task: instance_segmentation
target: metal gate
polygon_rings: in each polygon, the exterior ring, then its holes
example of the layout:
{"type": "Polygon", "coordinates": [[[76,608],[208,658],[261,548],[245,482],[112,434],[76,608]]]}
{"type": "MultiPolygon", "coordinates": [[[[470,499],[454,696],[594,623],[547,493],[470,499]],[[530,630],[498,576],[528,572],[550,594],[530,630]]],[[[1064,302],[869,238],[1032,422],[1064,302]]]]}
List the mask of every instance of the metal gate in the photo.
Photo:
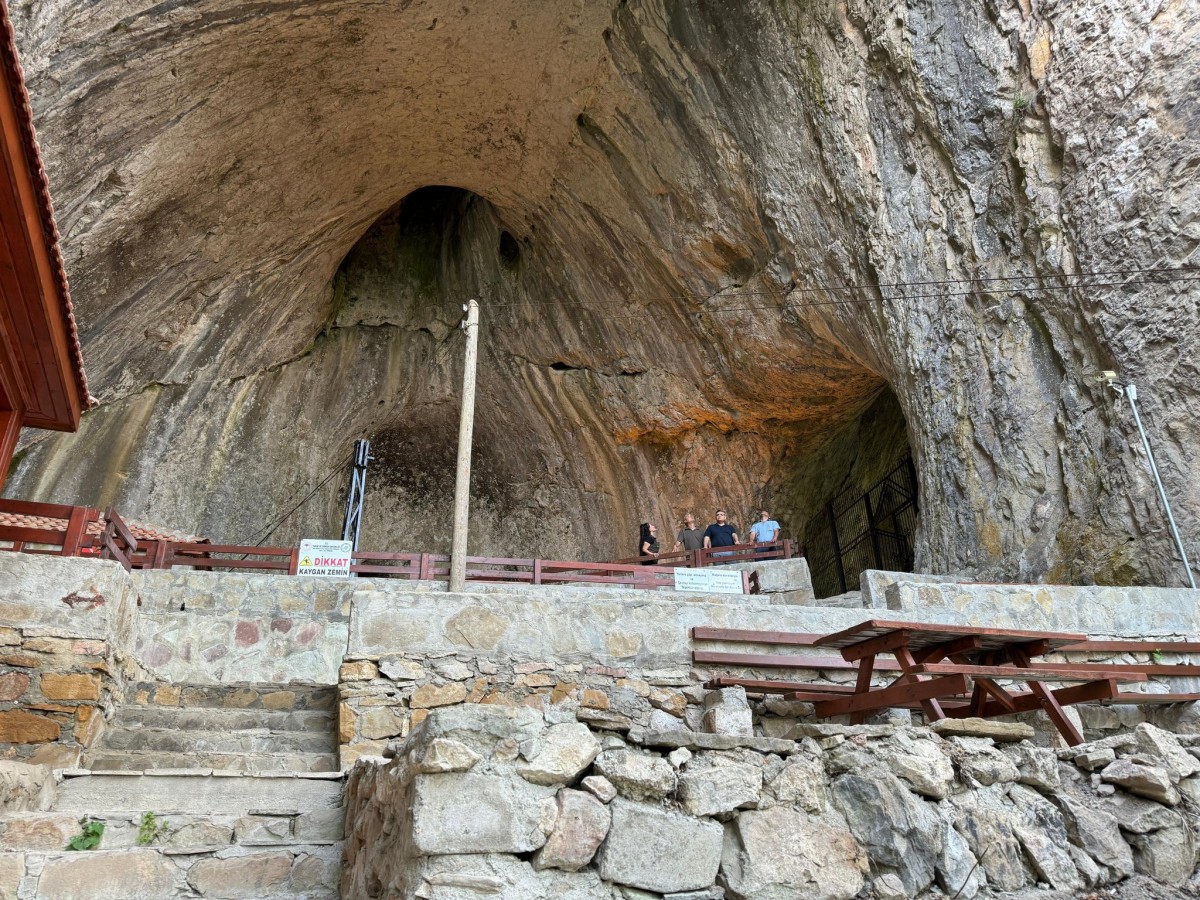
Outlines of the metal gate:
{"type": "Polygon", "coordinates": [[[805,555],[809,564],[814,591],[818,599],[858,589],[860,572],[870,568],[897,571],[911,571],[914,563],[913,544],[919,513],[916,471],[911,457],[907,457],[891,471],[862,494],[847,490],[833,498],[820,513],[810,519],[805,528],[805,555]]]}

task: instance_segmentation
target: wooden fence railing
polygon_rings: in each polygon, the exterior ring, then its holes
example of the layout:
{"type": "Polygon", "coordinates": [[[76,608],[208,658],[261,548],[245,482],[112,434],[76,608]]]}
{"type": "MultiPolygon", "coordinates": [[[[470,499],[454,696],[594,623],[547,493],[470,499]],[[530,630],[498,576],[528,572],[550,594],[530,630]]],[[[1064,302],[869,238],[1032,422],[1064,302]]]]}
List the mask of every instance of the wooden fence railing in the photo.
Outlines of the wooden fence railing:
{"type": "MultiPolygon", "coordinates": [[[[297,573],[299,559],[298,548],[270,547],[140,538],[111,506],[104,514],[104,530],[99,529],[100,512],[93,508],[0,499],[0,549],[69,556],[97,556],[116,560],[127,569],[171,569],[177,567],[205,570],[297,573]],[[11,524],[3,519],[6,512],[11,520],[34,524],[11,524]]],[[[736,562],[789,558],[795,554],[791,541],[662,555],[650,562],[638,558],[608,562],[546,560],[533,558],[467,557],[466,579],[477,582],[504,582],[522,584],[593,583],[649,589],[673,587],[675,567],[698,567],[736,562]]],[[[427,580],[448,579],[449,557],[441,554],[358,551],[352,557],[351,573],[362,576],[427,580]]]]}

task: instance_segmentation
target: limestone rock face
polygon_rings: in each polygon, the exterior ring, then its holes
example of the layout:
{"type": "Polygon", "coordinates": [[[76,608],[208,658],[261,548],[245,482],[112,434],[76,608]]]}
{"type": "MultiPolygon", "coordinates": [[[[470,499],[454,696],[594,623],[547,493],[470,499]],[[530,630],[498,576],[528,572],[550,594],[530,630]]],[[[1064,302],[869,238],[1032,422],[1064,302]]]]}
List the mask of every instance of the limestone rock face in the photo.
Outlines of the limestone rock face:
{"type": "Polygon", "coordinates": [[[12,8],[58,214],[91,383],[102,401],[77,434],[33,437],[7,489],[15,495],[76,502],[114,501],[122,511],[229,541],[257,538],[293,500],[324,484],[271,538],[284,543],[337,521],[342,480],[322,481],[348,459],[353,437],[371,436],[376,452],[364,546],[436,550],[448,544],[462,300],[480,296],[483,315],[473,514],[478,553],[629,555],[642,518],[670,533],[680,513],[729,503],[739,525],[761,496],[791,531],[848,473],[886,465],[911,444],[922,491],[917,567],[1019,578],[1180,581],[1129,417],[1094,375],[1112,367],[1140,385],[1143,411],[1183,533],[1196,534],[1200,505],[1200,351],[1191,285],[1166,275],[1109,274],[1195,262],[1194,106],[1200,15],[1192,5],[1119,0],[1053,4],[749,0],[731,17],[726,3],[502,0],[482,5],[201,1],[179,16],[145,0],[34,0],[12,8]]]}

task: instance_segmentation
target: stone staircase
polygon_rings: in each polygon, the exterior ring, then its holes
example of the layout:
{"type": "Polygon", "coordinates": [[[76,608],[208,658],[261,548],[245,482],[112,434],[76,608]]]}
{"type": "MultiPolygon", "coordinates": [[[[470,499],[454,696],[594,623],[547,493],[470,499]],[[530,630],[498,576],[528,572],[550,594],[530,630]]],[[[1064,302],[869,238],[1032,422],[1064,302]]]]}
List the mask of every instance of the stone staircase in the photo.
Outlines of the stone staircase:
{"type": "Polygon", "coordinates": [[[338,897],[343,833],[342,776],[338,770],[333,688],[241,685],[214,687],[131,684],[129,698],[80,769],[63,770],[50,810],[0,814],[0,897],[40,898],[239,898],[321,900],[338,897]],[[105,825],[97,848],[85,852],[64,851],[68,843],[84,830],[84,819],[105,825]]]}
{"type": "Polygon", "coordinates": [[[141,770],[167,768],[194,768],[250,772],[328,772],[338,770],[336,724],[334,718],[336,695],[334,687],[287,687],[253,685],[177,686],[148,683],[131,685],[128,694],[134,700],[122,706],[85,761],[92,770],[141,770]]]}

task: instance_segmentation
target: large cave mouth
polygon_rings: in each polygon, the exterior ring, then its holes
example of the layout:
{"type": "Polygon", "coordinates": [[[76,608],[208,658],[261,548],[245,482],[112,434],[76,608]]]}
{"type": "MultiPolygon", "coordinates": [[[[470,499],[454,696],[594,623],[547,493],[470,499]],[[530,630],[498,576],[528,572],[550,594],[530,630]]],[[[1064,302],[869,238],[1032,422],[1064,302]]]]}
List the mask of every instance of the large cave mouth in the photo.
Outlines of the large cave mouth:
{"type": "Polygon", "coordinates": [[[791,475],[784,478],[778,492],[781,507],[791,511],[791,532],[805,550],[817,597],[827,597],[858,589],[860,572],[870,568],[912,572],[920,523],[920,502],[917,475],[910,448],[907,423],[898,397],[885,385],[858,416],[834,429],[824,442],[788,461],[791,475]]]}

